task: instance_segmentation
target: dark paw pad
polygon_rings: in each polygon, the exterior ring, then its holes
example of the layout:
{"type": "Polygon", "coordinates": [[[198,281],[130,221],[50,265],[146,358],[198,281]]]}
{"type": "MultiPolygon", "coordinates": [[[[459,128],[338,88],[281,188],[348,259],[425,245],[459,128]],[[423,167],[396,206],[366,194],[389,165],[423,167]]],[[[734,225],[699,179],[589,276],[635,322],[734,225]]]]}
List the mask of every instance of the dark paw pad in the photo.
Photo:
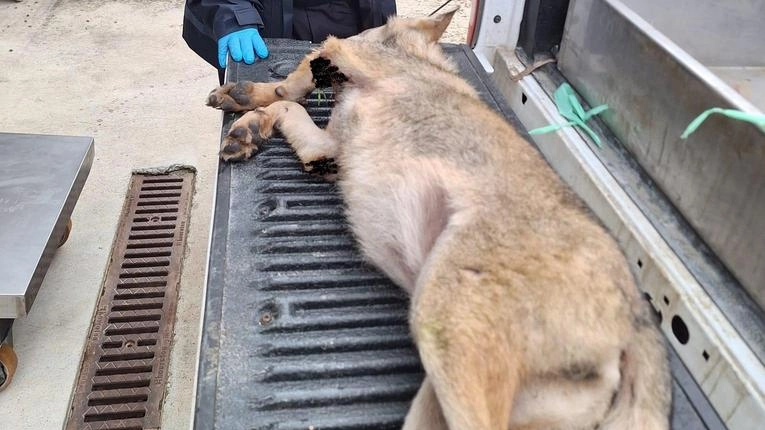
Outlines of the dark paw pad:
{"type": "Polygon", "coordinates": [[[258,121],[253,121],[249,123],[248,127],[255,139],[260,139],[259,136],[260,125],[258,121]]]}
{"type": "Polygon", "coordinates": [[[338,167],[333,158],[321,158],[316,160],[309,162],[304,165],[307,172],[318,175],[337,174],[338,172],[338,167]]]}
{"type": "Polygon", "coordinates": [[[219,108],[224,111],[233,112],[238,111],[240,107],[230,99],[224,99],[223,101],[219,103],[219,108]]]}
{"type": "Polygon", "coordinates": [[[243,106],[250,105],[250,100],[249,90],[251,84],[248,82],[238,82],[229,92],[230,97],[237,103],[243,106]]]}
{"type": "Polygon", "coordinates": [[[237,142],[227,144],[223,149],[223,152],[227,154],[234,154],[238,152],[242,149],[240,144],[237,142]]]}
{"type": "Polygon", "coordinates": [[[245,139],[247,135],[247,131],[245,128],[239,127],[231,130],[228,135],[232,138],[239,140],[243,140],[245,139]]]}
{"type": "Polygon", "coordinates": [[[256,146],[240,142],[228,141],[223,147],[220,152],[220,158],[227,162],[236,161],[243,161],[249,159],[257,149],[256,146]]]}

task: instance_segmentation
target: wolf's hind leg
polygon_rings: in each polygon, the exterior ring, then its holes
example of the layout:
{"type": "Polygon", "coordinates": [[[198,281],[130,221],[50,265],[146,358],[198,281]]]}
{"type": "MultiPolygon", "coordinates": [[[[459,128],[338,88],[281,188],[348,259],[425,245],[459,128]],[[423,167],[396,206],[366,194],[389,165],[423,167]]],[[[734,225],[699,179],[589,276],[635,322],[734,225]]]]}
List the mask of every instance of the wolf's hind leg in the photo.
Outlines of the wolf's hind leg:
{"type": "Polygon", "coordinates": [[[405,420],[402,430],[448,430],[443,414],[434,389],[428,378],[426,377],[413,401],[405,420]]]}
{"type": "Polygon", "coordinates": [[[235,158],[232,154],[240,154],[242,149],[249,150],[242,158],[249,158],[260,143],[272,135],[275,127],[279,129],[292,147],[303,164],[305,171],[329,177],[337,173],[337,167],[334,162],[338,149],[338,144],[331,134],[315,125],[303,106],[294,102],[280,101],[263,108],[259,108],[252,112],[249,112],[233,123],[228,135],[224,138],[224,144],[221,155],[224,160],[235,158]]]}
{"type": "MultiPolygon", "coordinates": [[[[429,259],[430,273],[421,274],[413,299],[411,323],[417,346],[427,375],[434,388],[449,430],[506,430],[509,426],[513,403],[520,377],[519,354],[512,347],[501,328],[505,322],[495,308],[500,305],[492,302],[503,293],[490,283],[486,283],[480,269],[459,267],[459,263],[449,260],[442,260],[438,256],[429,259]],[[457,274],[443,276],[443,265],[453,267],[457,274]]],[[[441,238],[432,252],[444,252],[459,242],[441,238]]]]}
{"type": "Polygon", "coordinates": [[[296,101],[312,91],[315,87],[311,70],[310,63],[317,56],[316,52],[312,52],[303,59],[296,69],[280,82],[257,82],[243,81],[226,84],[215,89],[209,94],[207,101],[208,106],[226,111],[238,112],[252,110],[258,107],[263,107],[280,100],[296,101]]]}

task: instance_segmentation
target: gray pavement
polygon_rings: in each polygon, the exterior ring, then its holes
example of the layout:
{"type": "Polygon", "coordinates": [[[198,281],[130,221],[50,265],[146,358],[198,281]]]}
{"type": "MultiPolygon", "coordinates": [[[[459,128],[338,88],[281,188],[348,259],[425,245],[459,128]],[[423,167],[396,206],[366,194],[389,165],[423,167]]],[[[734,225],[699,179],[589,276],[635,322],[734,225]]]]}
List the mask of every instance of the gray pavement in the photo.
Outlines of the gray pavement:
{"type": "MultiPolygon", "coordinates": [[[[60,429],[64,422],[85,341],[132,169],[182,164],[191,165],[198,169],[181,288],[164,416],[168,425],[163,428],[180,429],[189,427],[201,301],[207,248],[220,113],[204,106],[205,95],[218,83],[215,71],[187,48],[181,37],[182,3],[178,1],[126,2],[27,0],[20,3],[0,0],[0,125],[0,131],[30,133],[86,135],[95,137],[96,159],[73,215],[73,229],[69,242],[58,251],[30,314],[14,325],[15,348],[19,357],[19,368],[12,386],[0,394],[0,428],[12,430],[60,429]]],[[[34,157],[33,149],[24,156],[34,157]]]]}

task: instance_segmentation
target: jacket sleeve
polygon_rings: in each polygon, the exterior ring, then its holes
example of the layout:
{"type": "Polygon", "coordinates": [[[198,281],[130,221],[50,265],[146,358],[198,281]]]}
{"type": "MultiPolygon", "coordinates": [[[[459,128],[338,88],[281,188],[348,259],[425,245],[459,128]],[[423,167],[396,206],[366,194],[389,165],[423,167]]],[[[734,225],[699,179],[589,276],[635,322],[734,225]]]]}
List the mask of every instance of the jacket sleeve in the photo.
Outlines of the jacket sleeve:
{"type": "Polygon", "coordinates": [[[377,27],[385,24],[390,16],[396,15],[396,0],[358,0],[359,13],[361,20],[361,30],[377,27]]]}
{"type": "Polygon", "coordinates": [[[243,28],[254,27],[263,28],[263,22],[260,13],[263,9],[263,0],[186,0],[186,7],[187,13],[191,13],[197,24],[201,24],[206,34],[216,40],[232,32],[243,28]]]}

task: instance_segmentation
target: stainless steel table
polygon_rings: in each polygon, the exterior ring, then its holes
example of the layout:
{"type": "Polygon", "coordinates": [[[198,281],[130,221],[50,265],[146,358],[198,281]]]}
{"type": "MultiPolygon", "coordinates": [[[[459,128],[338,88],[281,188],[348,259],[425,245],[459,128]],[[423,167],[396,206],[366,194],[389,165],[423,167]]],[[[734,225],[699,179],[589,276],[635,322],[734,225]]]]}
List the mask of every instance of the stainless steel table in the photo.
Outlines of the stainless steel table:
{"type": "Polygon", "coordinates": [[[0,133],[0,389],[7,385],[15,367],[15,356],[11,348],[10,335],[13,320],[23,316],[30,310],[55,251],[66,239],[71,226],[70,217],[88,174],[93,160],[93,139],[89,137],[77,137],[0,133]]]}

